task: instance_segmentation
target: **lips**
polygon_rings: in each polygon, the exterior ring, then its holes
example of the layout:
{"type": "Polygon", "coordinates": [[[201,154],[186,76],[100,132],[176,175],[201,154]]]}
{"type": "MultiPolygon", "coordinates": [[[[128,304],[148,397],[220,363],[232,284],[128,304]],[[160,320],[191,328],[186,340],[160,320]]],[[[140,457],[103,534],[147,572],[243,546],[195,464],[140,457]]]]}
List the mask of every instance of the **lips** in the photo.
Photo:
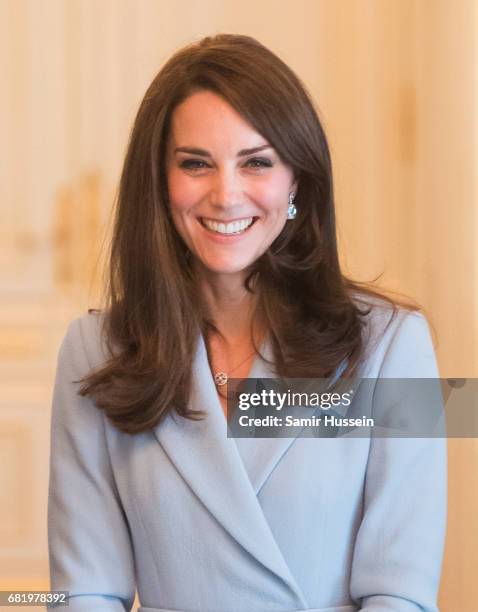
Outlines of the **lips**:
{"type": "Polygon", "coordinates": [[[247,217],[228,222],[218,221],[203,217],[200,220],[201,224],[207,229],[213,232],[223,235],[236,235],[241,234],[248,230],[253,224],[258,217],[247,217]]]}

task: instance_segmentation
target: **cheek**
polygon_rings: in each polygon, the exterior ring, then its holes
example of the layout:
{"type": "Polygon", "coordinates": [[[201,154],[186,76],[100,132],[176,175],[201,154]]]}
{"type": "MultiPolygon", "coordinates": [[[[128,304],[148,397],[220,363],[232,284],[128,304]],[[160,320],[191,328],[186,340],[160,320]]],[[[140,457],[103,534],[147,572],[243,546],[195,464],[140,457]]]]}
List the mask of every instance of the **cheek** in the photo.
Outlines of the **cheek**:
{"type": "Polygon", "coordinates": [[[186,212],[190,208],[197,202],[199,195],[198,186],[192,182],[184,179],[184,177],[177,174],[176,172],[172,171],[168,178],[168,190],[171,207],[173,214],[186,212]]]}
{"type": "Polygon", "coordinates": [[[287,207],[287,200],[288,194],[287,187],[287,183],[283,181],[271,181],[270,183],[264,184],[257,195],[257,198],[265,212],[266,212],[272,215],[277,215],[282,213],[287,207]]]}

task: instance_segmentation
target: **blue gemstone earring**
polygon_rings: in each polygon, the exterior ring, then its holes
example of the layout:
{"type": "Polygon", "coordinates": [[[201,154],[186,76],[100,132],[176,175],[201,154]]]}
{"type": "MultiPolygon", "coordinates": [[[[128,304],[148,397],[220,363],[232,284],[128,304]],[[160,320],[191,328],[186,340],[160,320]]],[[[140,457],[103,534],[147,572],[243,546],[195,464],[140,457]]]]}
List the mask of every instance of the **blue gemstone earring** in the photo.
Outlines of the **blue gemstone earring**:
{"type": "Polygon", "coordinates": [[[288,205],[287,218],[288,220],[292,220],[296,218],[297,213],[297,209],[294,203],[295,196],[295,192],[290,192],[289,196],[288,205]]]}

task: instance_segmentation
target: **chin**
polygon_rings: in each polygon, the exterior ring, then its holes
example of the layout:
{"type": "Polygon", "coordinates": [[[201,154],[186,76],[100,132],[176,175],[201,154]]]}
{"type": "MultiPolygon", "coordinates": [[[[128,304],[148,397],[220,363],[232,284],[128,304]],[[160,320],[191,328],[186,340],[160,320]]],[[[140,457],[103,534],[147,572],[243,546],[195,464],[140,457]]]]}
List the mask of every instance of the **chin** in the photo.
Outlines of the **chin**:
{"type": "Polygon", "coordinates": [[[227,262],[217,262],[203,261],[202,266],[205,270],[212,274],[229,275],[235,275],[246,274],[251,265],[252,262],[239,263],[227,262]]]}

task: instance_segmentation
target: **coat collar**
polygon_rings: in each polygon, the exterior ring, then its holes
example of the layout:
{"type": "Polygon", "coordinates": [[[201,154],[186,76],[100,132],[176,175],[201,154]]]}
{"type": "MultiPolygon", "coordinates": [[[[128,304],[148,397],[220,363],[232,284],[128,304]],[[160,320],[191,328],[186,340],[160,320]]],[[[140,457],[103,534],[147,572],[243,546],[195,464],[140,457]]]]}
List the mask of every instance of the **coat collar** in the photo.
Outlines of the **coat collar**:
{"type": "MultiPolygon", "coordinates": [[[[280,550],[263,513],[257,494],[280,459],[293,442],[294,438],[236,439],[227,437],[227,425],[209,365],[204,340],[201,334],[198,342],[193,367],[192,389],[190,407],[197,410],[204,410],[208,415],[201,421],[191,421],[171,412],[154,430],[154,434],[169,458],[190,488],[217,520],[246,551],[283,581],[290,588],[293,604],[299,608],[307,608],[307,603],[280,550]]],[[[248,377],[255,378],[275,377],[269,365],[257,355],[248,377]]],[[[267,359],[271,359],[271,348],[266,338],[260,351],[267,359]]]]}

